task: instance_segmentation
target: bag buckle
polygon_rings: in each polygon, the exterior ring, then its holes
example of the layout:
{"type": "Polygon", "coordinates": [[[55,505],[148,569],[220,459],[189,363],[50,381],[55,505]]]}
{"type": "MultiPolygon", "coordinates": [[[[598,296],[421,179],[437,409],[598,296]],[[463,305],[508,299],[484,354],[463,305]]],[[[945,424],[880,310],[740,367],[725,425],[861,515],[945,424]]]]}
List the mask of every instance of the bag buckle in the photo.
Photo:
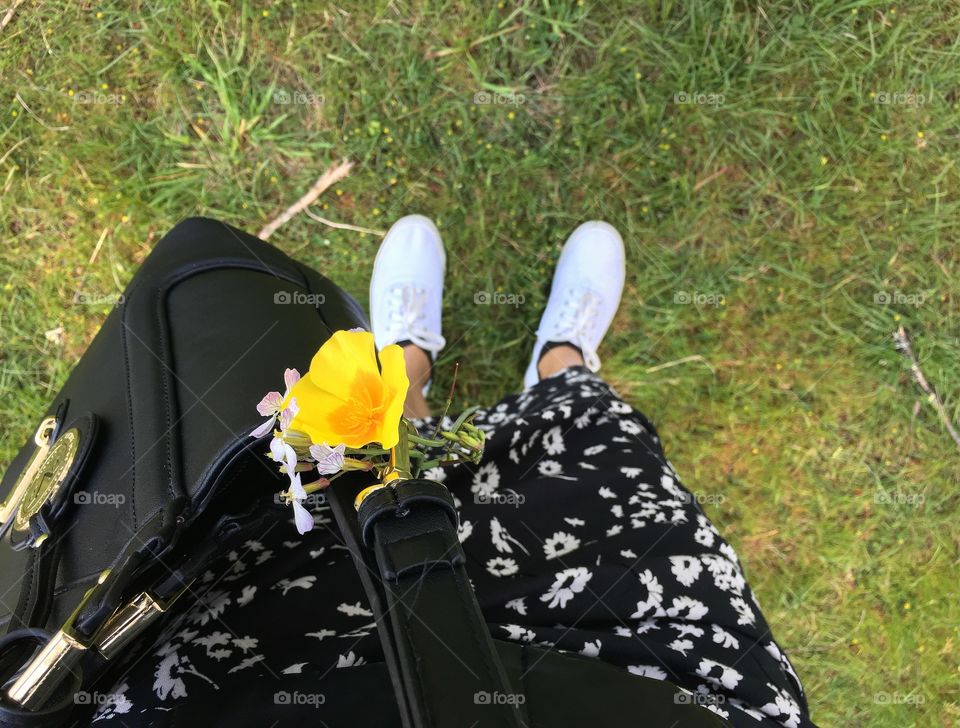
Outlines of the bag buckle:
{"type": "Polygon", "coordinates": [[[53,417],[48,417],[42,420],[34,436],[34,441],[36,448],[7,497],[0,506],[0,529],[4,528],[13,518],[51,448],[54,434],[57,428],[57,419],[53,417]]]}
{"type": "Polygon", "coordinates": [[[6,692],[7,699],[26,710],[37,710],[50,700],[68,676],[76,676],[76,672],[89,649],[95,649],[107,660],[113,659],[171,606],[189,588],[190,584],[183,585],[170,599],[160,600],[146,590],[118,608],[91,637],[85,638],[75,630],[75,621],[98,587],[106,581],[110,573],[109,568],[101,574],[96,585],[89,589],[64,624],[31,660],[6,692]]]}

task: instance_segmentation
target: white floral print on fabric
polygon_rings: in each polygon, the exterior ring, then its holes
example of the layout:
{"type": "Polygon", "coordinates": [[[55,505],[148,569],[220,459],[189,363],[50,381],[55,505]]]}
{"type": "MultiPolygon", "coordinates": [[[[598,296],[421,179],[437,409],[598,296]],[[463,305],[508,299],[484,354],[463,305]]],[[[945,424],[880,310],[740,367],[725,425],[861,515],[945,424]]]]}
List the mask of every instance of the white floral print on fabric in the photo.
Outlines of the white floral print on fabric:
{"type": "MultiPolygon", "coordinates": [[[[655,427],[594,375],[575,367],[477,414],[476,423],[489,437],[481,466],[431,470],[426,476],[446,483],[461,513],[459,537],[467,557],[467,569],[493,636],[539,647],[550,647],[611,663],[642,679],[666,680],[704,699],[703,704],[739,728],[811,728],[802,690],[790,661],[773,639],[733,551],[685,487],[663,453],[655,427]]],[[[317,504],[310,511],[318,527],[301,539],[292,539],[289,517],[217,562],[174,607],[170,622],[151,653],[122,678],[95,715],[99,724],[131,724],[131,716],[166,718],[181,710],[187,715],[192,700],[223,700],[256,681],[348,670],[383,660],[375,625],[351,558],[334,529],[328,507],[317,504]]],[[[430,420],[419,423],[426,433],[438,424],[430,420]]]]}

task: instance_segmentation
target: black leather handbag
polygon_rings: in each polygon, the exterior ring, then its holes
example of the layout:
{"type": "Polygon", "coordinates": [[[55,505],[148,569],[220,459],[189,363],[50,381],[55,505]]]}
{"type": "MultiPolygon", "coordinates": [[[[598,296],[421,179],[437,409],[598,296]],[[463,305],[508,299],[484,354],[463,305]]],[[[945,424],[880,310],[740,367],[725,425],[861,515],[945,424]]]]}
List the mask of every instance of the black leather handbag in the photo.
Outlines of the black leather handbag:
{"type": "MultiPolygon", "coordinates": [[[[181,223],[156,246],[46,412],[37,414],[37,430],[4,473],[0,495],[0,726],[84,725],[91,707],[77,704],[76,693],[106,687],[149,648],[169,608],[213,560],[272,519],[288,519],[287,509],[273,495],[287,486],[249,433],[260,422],[248,395],[271,389],[279,372],[291,364],[305,371],[314,352],[334,331],[367,325],[360,306],[329,280],[254,237],[214,220],[192,219],[181,223]]],[[[465,558],[456,535],[457,512],[444,486],[427,481],[406,481],[375,490],[358,504],[356,495],[371,482],[359,476],[339,479],[330,490],[330,505],[375,613],[386,662],[351,672],[351,684],[336,674],[337,692],[349,696],[322,713],[278,712],[254,693],[215,706],[190,706],[190,722],[228,719],[235,725],[271,725],[319,718],[328,726],[352,725],[372,717],[374,725],[411,727],[600,725],[646,725],[721,726],[721,718],[687,701],[673,685],[635,676],[597,661],[491,639],[466,574],[465,558]]]]}

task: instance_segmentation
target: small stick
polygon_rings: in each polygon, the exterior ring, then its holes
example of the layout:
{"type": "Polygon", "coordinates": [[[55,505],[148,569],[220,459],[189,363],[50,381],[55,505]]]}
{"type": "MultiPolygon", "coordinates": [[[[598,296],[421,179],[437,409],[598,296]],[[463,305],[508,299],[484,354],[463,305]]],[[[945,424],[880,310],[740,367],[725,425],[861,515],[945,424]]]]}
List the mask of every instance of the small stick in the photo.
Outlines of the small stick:
{"type": "Polygon", "coordinates": [[[366,228],[345,223],[340,223],[329,220],[314,213],[308,209],[303,210],[307,216],[314,220],[333,228],[371,234],[382,237],[387,233],[381,230],[366,228]]]}
{"type": "Polygon", "coordinates": [[[0,30],[2,30],[9,24],[13,17],[17,9],[25,0],[16,0],[4,16],[2,20],[0,20],[0,30]]]}
{"type": "Polygon", "coordinates": [[[20,146],[29,140],[25,137],[13,145],[0,159],[0,165],[2,165],[13,152],[20,146]]]}
{"type": "Polygon", "coordinates": [[[338,166],[329,168],[318,179],[304,195],[277,217],[271,221],[260,230],[258,237],[264,240],[268,239],[276,230],[310,205],[328,188],[348,175],[354,163],[344,159],[338,166]]]}
{"type": "Polygon", "coordinates": [[[694,193],[698,192],[703,187],[715,179],[723,175],[728,171],[728,167],[721,167],[720,169],[696,182],[693,188],[694,193]]]}
{"type": "Polygon", "coordinates": [[[101,249],[103,243],[109,232],[110,228],[106,226],[103,230],[87,263],[92,265],[95,261],[101,249]]]}
{"type": "Polygon", "coordinates": [[[686,363],[696,361],[702,361],[706,367],[715,373],[714,367],[701,355],[690,355],[680,359],[660,364],[646,369],[646,373],[652,373],[686,363]]]}
{"type": "Polygon", "coordinates": [[[906,329],[902,325],[893,335],[896,347],[910,361],[912,374],[916,382],[927,395],[930,402],[933,406],[950,435],[960,449],[960,437],[945,409],[944,404],[934,388],[929,384],[921,369],[913,350],[906,329]]]}

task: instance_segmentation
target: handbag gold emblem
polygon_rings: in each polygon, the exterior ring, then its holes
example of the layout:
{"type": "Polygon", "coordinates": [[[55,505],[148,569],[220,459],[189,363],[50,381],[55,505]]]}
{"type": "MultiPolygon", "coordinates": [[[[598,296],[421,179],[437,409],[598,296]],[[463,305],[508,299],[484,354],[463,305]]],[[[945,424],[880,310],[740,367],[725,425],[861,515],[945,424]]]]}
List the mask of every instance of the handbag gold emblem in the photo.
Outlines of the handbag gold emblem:
{"type": "Polygon", "coordinates": [[[46,418],[37,430],[34,440],[37,447],[8,496],[0,506],[0,527],[12,519],[14,528],[19,531],[28,531],[30,519],[37,514],[46,502],[55,497],[66,478],[79,450],[80,436],[78,428],[72,428],[63,433],[51,444],[51,438],[56,428],[55,418],[46,418]]]}
{"type": "Polygon", "coordinates": [[[80,438],[77,428],[71,428],[58,437],[27,485],[14,519],[13,526],[18,531],[29,530],[29,520],[39,512],[43,505],[54,498],[65,480],[78,451],[80,438]]]}

